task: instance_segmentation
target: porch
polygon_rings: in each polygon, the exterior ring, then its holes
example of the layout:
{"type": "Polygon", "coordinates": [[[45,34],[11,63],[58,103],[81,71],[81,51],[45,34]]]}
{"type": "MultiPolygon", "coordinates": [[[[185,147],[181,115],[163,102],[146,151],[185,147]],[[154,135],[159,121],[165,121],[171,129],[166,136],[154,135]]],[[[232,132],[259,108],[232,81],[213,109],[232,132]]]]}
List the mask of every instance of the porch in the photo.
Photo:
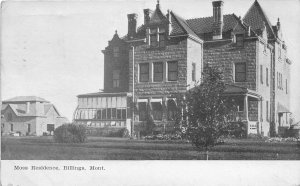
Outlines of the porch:
{"type": "Polygon", "coordinates": [[[232,112],[229,118],[230,122],[243,122],[247,127],[247,134],[258,134],[260,129],[259,128],[260,123],[259,120],[258,115],[259,105],[262,99],[262,97],[254,91],[248,89],[243,87],[239,87],[234,85],[227,85],[225,91],[225,95],[227,96],[233,100],[236,106],[236,111],[232,112]]]}

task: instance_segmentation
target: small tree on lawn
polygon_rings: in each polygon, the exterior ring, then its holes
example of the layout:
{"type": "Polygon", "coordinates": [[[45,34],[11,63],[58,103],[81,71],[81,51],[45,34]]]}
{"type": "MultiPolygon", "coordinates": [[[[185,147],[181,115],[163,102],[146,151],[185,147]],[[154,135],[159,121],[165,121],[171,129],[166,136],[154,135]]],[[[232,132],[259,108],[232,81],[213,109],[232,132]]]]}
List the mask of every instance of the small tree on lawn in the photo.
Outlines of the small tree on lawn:
{"type": "Polygon", "coordinates": [[[206,66],[202,78],[202,82],[200,85],[196,83],[195,87],[190,90],[186,93],[187,115],[187,127],[186,133],[187,137],[198,150],[206,150],[206,159],[208,159],[208,152],[210,148],[214,146],[218,143],[218,139],[223,135],[227,128],[228,124],[228,117],[232,109],[232,104],[229,99],[224,96],[225,84],[223,80],[223,76],[222,72],[215,68],[206,66]]]}

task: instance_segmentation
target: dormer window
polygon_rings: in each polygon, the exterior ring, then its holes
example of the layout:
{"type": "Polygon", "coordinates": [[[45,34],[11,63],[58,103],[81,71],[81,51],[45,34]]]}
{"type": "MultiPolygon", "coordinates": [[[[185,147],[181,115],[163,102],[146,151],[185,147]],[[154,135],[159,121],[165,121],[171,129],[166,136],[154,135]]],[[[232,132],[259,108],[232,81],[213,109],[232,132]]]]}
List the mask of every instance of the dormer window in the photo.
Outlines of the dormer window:
{"type": "Polygon", "coordinates": [[[119,47],[113,47],[113,56],[115,57],[119,57],[119,47]]]}
{"type": "Polygon", "coordinates": [[[165,47],[166,43],[165,42],[165,30],[166,29],[157,27],[155,28],[150,29],[150,39],[149,37],[150,41],[150,46],[153,47],[165,47]]]}
{"type": "Polygon", "coordinates": [[[237,46],[242,47],[244,44],[244,38],[243,34],[238,34],[234,37],[236,37],[236,44],[237,46]]]}
{"type": "Polygon", "coordinates": [[[120,70],[113,70],[113,88],[119,88],[120,86],[120,70]]]}

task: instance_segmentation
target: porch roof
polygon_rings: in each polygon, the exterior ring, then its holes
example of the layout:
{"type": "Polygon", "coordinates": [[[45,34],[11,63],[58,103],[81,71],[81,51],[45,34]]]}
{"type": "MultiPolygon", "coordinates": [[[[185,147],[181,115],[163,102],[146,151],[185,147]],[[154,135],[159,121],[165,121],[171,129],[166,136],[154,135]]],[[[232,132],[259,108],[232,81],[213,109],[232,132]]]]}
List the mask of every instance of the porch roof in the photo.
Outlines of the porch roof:
{"type": "Polygon", "coordinates": [[[277,112],[280,113],[291,113],[288,108],[287,108],[283,105],[279,103],[277,105],[277,112]]]}
{"type": "Polygon", "coordinates": [[[246,95],[259,99],[261,99],[261,96],[257,93],[254,91],[244,87],[242,87],[235,85],[226,84],[226,87],[224,93],[226,95],[246,95]]]}
{"type": "Polygon", "coordinates": [[[129,92],[119,92],[115,93],[103,92],[96,92],[94,93],[90,93],[77,95],[78,98],[91,97],[112,97],[125,96],[129,96],[133,95],[129,92]]]}

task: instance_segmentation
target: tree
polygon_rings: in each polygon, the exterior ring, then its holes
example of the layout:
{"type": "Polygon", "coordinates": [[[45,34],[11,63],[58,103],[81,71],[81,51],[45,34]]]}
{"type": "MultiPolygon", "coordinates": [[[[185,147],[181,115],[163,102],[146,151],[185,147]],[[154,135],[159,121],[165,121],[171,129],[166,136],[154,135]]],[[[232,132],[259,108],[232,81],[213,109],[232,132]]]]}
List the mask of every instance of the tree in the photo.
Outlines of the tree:
{"type": "Polygon", "coordinates": [[[225,89],[225,84],[223,80],[223,76],[222,72],[215,68],[206,66],[202,78],[203,78],[201,84],[197,84],[191,89],[186,93],[187,114],[186,131],[186,136],[198,150],[206,150],[206,159],[208,159],[208,152],[210,148],[218,144],[218,140],[224,133],[228,127],[229,121],[228,123],[230,112],[232,111],[233,105],[230,100],[223,94],[225,89]]]}

